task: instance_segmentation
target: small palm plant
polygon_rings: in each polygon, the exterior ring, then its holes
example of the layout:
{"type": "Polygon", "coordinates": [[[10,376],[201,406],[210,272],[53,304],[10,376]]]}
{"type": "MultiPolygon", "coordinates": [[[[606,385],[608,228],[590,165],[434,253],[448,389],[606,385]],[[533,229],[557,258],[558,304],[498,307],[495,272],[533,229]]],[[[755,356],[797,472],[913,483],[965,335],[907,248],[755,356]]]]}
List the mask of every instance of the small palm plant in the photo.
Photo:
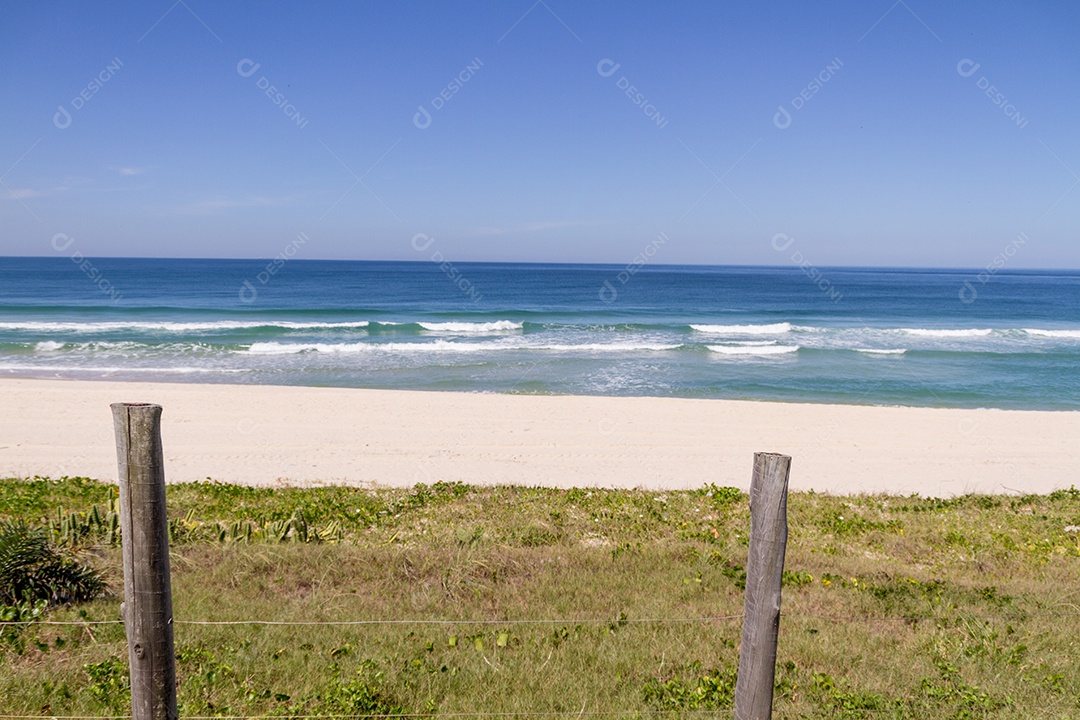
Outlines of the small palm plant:
{"type": "Polygon", "coordinates": [[[31,527],[24,522],[0,521],[0,606],[12,606],[43,601],[49,605],[91,600],[102,593],[105,585],[98,573],[57,550],[50,543],[44,529],[31,527]]]}

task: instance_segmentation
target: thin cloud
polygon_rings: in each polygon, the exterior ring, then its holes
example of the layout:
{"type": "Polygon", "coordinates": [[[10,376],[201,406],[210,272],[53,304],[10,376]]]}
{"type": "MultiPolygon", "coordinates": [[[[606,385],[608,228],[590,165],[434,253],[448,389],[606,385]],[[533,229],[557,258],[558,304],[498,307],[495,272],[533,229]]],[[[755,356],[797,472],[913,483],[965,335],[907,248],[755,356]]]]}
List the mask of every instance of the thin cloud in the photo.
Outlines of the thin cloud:
{"type": "Polygon", "coordinates": [[[135,176],[143,174],[147,172],[150,169],[146,167],[130,166],[120,166],[118,167],[110,167],[109,169],[114,171],[123,176],[135,176]]]}
{"type": "Polygon", "coordinates": [[[7,200],[20,201],[27,199],[38,197],[45,194],[44,192],[28,188],[13,188],[9,187],[2,197],[7,200]]]}

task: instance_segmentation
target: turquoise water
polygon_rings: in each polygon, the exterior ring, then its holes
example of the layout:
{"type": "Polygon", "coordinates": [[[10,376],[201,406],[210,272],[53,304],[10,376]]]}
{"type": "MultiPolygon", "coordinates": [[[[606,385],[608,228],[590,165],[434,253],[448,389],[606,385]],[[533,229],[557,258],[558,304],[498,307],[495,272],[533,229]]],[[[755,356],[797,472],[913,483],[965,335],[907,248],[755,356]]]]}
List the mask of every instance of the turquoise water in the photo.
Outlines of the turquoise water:
{"type": "Polygon", "coordinates": [[[93,259],[0,257],[0,376],[273,384],[522,393],[668,396],[953,407],[1080,410],[1080,273],[826,268],[817,269],[736,267],[398,263],[319,261],[93,259]]]}

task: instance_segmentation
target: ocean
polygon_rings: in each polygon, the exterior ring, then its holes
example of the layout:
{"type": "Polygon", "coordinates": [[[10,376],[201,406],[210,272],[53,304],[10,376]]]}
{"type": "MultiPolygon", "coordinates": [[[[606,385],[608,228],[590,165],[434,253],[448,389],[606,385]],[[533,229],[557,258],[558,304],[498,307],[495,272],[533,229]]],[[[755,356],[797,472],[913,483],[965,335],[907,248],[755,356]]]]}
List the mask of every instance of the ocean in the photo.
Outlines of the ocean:
{"type": "Polygon", "coordinates": [[[82,258],[0,258],[0,377],[19,377],[295,385],[511,393],[716,398],[904,406],[1080,410],[1080,272],[843,268],[397,262],[82,258]]]}

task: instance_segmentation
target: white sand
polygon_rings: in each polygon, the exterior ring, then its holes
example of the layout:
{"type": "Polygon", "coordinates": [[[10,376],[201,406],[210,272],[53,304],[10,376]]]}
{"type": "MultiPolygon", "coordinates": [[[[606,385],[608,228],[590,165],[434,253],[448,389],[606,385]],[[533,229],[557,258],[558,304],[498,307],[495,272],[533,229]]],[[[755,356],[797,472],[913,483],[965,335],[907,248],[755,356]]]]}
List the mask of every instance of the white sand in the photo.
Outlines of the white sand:
{"type": "Polygon", "coordinates": [[[2,379],[0,389],[0,476],[86,476],[115,481],[116,467],[110,402],[155,402],[164,406],[162,432],[168,482],[212,479],[254,485],[371,484],[400,486],[441,480],[483,484],[668,488],[695,488],[707,483],[748,487],[754,451],[781,452],[793,456],[791,488],[844,494],[871,492],[948,496],[965,493],[1043,493],[1080,483],[1080,413],[902,408],[651,398],[565,397],[282,387],[2,379]]]}

